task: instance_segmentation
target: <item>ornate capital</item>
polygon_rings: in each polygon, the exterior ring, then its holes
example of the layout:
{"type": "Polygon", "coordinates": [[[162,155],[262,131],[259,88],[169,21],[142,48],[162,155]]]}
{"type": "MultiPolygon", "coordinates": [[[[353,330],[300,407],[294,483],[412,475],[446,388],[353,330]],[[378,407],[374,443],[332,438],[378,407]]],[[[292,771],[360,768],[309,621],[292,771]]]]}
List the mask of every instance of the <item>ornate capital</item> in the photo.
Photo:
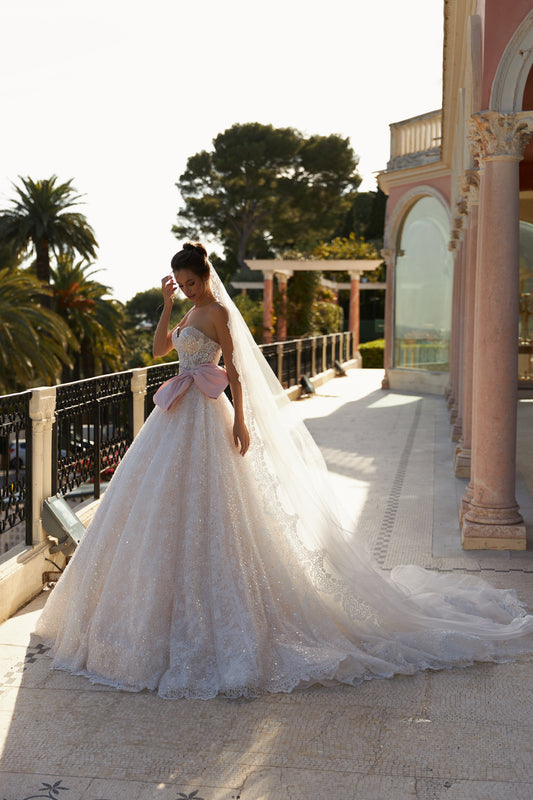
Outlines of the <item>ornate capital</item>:
{"type": "Polygon", "coordinates": [[[495,111],[487,111],[472,115],[467,124],[467,135],[475,160],[482,160],[492,158],[508,158],[512,160],[519,160],[523,158],[524,150],[533,132],[533,114],[529,112],[521,112],[513,114],[501,114],[495,111]]]}
{"type": "Polygon", "coordinates": [[[30,417],[34,423],[47,423],[51,425],[55,419],[56,391],[56,387],[39,387],[33,389],[30,401],[29,410],[30,417]]]}

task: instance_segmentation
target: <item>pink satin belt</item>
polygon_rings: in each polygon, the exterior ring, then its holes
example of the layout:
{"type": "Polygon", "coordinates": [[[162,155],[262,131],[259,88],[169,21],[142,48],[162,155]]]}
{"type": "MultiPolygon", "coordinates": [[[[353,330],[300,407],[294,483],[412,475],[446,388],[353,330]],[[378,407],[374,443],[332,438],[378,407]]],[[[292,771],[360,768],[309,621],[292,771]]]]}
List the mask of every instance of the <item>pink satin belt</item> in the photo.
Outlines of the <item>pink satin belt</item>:
{"type": "Polygon", "coordinates": [[[168,410],[185,392],[194,381],[200,390],[209,398],[216,399],[222,393],[229,383],[226,370],[213,364],[203,364],[191,369],[181,369],[178,375],[165,382],[156,392],[153,399],[155,404],[164,410],[168,410]]]}

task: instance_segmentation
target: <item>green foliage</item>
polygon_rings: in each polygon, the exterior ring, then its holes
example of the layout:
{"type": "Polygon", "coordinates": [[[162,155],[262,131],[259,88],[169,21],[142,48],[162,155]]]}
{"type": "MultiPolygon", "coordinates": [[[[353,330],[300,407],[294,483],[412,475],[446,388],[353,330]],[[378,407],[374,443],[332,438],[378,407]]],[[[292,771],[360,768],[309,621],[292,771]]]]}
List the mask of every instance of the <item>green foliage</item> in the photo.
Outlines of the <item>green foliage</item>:
{"type": "Polygon", "coordinates": [[[317,288],[312,306],[312,331],[313,335],[325,335],[343,330],[344,314],[342,307],[336,303],[334,292],[320,285],[317,288]]]}
{"type": "Polygon", "coordinates": [[[313,303],[312,312],[312,317],[313,335],[324,335],[341,331],[343,330],[344,313],[342,307],[334,303],[319,300],[313,303]]]}
{"type": "Polygon", "coordinates": [[[362,259],[378,259],[379,255],[374,245],[357,236],[352,232],[346,237],[337,237],[328,242],[320,242],[313,250],[311,254],[311,258],[319,260],[340,260],[349,259],[353,260],[362,259]]]}
{"type": "MultiPolygon", "coordinates": [[[[128,359],[125,365],[128,369],[153,365],[176,360],[176,352],[172,351],[164,357],[154,358],[152,354],[153,337],[160,317],[163,305],[161,289],[155,287],[138,293],[125,303],[125,309],[128,359]]],[[[191,306],[190,302],[185,299],[175,298],[170,321],[170,327],[176,326],[191,306]]]]}
{"type": "Polygon", "coordinates": [[[383,368],[384,364],[384,357],[385,339],[380,339],[360,344],[359,349],[363,362],[363,368],[383,368]]]}
{"type": "Polygon", "coordinates": [[[292,338],[309,334],[313,331],[314,323],[313,305],[320,285],[320,273],[312,272],[296,272],[288,282],[287,289],[287,335],[292,338]]]}
{"type": "Polygon", "coordinates": [[[25,390],[30,386],[54,384],[59,380],[62,368],[71,365],[70,353],[76,350],[77,343],[68,326],[54,311],[42,307],[39,302],[43,291],[41,283],[32,275],[25,271],[3,268],[0,272],[0,395],[25,390]]]}
{"type": "Polygon", "coordinates": [[[254,300],[248,295],[240,294],[233,298],[235,304],[242,315],[256,342],[260,343],[263,339],[263,301],[259,300],[254,300]]]}
{"type": "Polygon", "coordinates": [[[45,285],[50,283],[50,251],[57,256],[65,254],[72,256],[77,253],[87,260],[96,256],[97,243],[93,232],[84,215],[71,209],[80,203],[81,196],[75,193],[71,180],[61,184],[57,183],[56,175],[46,180],[34,181],[29,177],[20,179],[22,186],[12,185],[18,197],[12,200],[12,208],[0,213],[0,242],[8,243],[23,256],[34,254],[36,275],[45,285]]]}
{"type": "Polygon", "coordinates": [[[65,321],[75,336],[78,346],[70,351],[73,366],[72,370],[63,369],[63,381],[76,380],[122,369],[126,350],[125,325],[123,305],[109,296],[110,288],[94,279],[95,271],[89,271],[92,265],[81,262],[75,263],[71,255],[59,255],[56,269],[51,269],[52,285],[52,307],[65,321]]]}
{"type": "Polygon", "coordinates": [[[347,140],[337,135],[305,137],[294,128],[276,128],[258,123],[234,124],[216,137],[211,151],[203,151],[190,157],[186,169],[176,184],[185,202],[172,229],[177,237],[215,237],[223,243],[228,270],[246,269],[244,261],[246,257],[267,258],[296,246],[307,249],[319,241],[332,235],[343,221],[351,206],[361,179],[356,170],[358,160],[347,140]]]}
{"type": "Polygon", "coordinates": [[[367,192],[357,193],[345,218],[336,235],[347,238],[351,233],[373,243],[379,251],[383,246],[386,203],[387,199],[386,195],[378,188],[376,192],[367,192]]]}

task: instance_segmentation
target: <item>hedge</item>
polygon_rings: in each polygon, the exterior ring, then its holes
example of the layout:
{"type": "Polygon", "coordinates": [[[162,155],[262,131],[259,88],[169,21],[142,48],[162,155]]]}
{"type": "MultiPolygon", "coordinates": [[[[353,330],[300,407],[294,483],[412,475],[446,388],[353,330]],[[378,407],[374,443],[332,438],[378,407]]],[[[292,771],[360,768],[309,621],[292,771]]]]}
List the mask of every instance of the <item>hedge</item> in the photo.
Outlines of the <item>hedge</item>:
{"type": "Polygon", "coordinates": [[[362,364],[363,368],[375,368],[379,369],[384,367],[384,355],[385,339],[379,339],[361,344],[360,344],[359,348],[362,358],[362,364]]]}

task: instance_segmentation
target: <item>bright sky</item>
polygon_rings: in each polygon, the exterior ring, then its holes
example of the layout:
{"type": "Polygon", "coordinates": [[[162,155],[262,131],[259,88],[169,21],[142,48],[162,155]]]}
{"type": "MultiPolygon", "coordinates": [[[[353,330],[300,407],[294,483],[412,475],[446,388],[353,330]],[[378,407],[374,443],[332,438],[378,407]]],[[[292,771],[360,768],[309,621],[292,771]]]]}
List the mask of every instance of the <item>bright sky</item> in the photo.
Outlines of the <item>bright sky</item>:
{"type": "Polygon", "coordinates": [[[13,194],[11,184],[21,175],[43,180],[55,173],[62,182],[74,178],[74,186],[85,198],[84,212],[100,243],[97,278],[113,288],[115,296],[125,301],[138,291],[158,285],[180,243],[169,233],[182,199],[174,185],[190,156],[211,146],[215,136],[235,123],[254,122],[295,127],[307,135],[337,133],[349,138],[360,159],[361,190],[376,189],[375,172],[384,168],[389,157],[389,124],[441,107],[443,0],[329,0],[324,4],[307,0],[269,0],[268,4],[245,0],[35,0],[13,0],[0,6],[2,144],[0,148],[0,208],[5,208],[13,194]]]}

